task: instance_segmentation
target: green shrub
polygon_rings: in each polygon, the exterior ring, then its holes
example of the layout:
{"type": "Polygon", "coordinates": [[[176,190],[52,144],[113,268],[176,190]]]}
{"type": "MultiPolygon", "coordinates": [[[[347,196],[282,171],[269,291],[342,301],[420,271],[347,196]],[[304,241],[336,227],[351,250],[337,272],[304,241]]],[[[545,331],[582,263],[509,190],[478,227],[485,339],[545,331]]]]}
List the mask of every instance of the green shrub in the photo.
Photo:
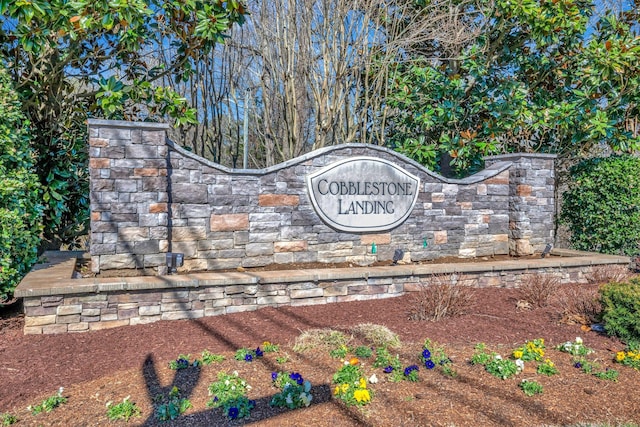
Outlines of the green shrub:
{"type": "Polygon", "coordinates": [[[613,282],[603,286],[600,290],[603,310],[602,314],[605,328],[608,334],[616,336],[628,343],[636,343],[640,342],[640,279],[634,278],[627,282],[617,283],[613,282]]]}
{"type": "Polygon", "coordinates": [[[560,217],[561,221],[567,225],[571,233],[570,243],[574,249],[632,256],[639,254],[640,232],[640,159],[629,155],[616,155],[612,157],[588,159],[571,168],[571,182],[568,189],[563,196],[563,205],[560,217]]]}
{"type": "Polygon", "coordinates": [[[40,188],[37,177],[33,172],[33,159],[26,130],[28,124],[22,115],[16,94],[12,87],[10,79],[4,69],[0,69],[0,302],[10,298],[16,285],[37,260],[37,248],[42,227],[41,223],[42,207],[39,202],[40,196],[40,188]]]}

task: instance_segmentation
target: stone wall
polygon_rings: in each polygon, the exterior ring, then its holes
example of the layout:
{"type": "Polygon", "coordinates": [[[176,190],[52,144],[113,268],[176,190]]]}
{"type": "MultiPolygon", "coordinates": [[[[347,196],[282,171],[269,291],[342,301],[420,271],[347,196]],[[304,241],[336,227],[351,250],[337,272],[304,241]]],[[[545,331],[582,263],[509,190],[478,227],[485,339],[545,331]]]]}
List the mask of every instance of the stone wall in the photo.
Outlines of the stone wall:
{"type": "MultiPolygon", "coordinates": [[[[145,324],[163,320],[192,319],[286,305],[296,306],[376,299],[394,297],[424,289],[429,286],[431,275],[454,274],[460,283],[476,287],[516,287],[532,276],[555,277],[559,284],[585,283],[597,260],[583,259],[562,261],[563,267],[557,267],[558,260],[543,259],[516,264],[509,260],[483,266],[476,264],[455,264],[337,269],[252,273],[201,273],[169,276],[141,277],[109,279],[59,279],[55,286],[51,285],[51,276],[61,276],[73,269],[73,262],[68,262],[59,273],[55,267],[41,266],[18,289],[16,294],[23,298],[25,317],[24,334],[44,334],[91,331],[129,325],[145,324]]],[[[604,262],[626,267],[630,260],[609,256],[604,262]]]]}
{"type": "Polygon", "coordinates": [[[525,154],[488,158],[486,170],[465,179],[446,179],[397,153],[382,147],[359,144],[349,144],[325,148],[273,167],[259,170],[233,170],[198,157],[166,139],[167,125],[89,119],[90,148],[91,250],[93,271],[142,267],[166,274],[166,252],[184,253],[184,271],[231,269],[275,264],[308,262],[369,264],[376,260],[391,260],[396,249],[402,249],[407,260],[418,261],[449,256],[468,257],[502,254],[522,255],[541,250],[554,239],[554,156],[525,154]],[[305,183],[305,176],[331,164],[354,156],[366,156],[384,159],[419,177],[421,186],[417,201],[408,219],[396,228],[378,233],[351,233],[332,229],[320,219],[310,202],[305,183]],[[378,253],[371,253],[374,242],[378,253]]]}

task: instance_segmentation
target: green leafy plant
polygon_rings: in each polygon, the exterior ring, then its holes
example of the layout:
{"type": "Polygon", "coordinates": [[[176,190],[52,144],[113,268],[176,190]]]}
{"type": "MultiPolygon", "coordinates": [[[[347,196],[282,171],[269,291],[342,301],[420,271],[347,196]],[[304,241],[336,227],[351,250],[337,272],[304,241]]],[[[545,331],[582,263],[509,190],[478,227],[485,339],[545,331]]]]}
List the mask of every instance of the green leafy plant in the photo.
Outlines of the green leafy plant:
{"type": "Polygon", "coordinates": [[[402,369],[402,364],[399,355],[392,356],[386,347],[383,347],[376,349],[376,357],[372,366],[378,368],[383,368],[383,372],[386,374],[390,374],[390,380],[394,382],[398,382],[405,379],[404,373],[402,369]]]}
{"type": "Polygon", "coordinates": [[[278,355],[275,359],[276,362],[280,364],[282,364],[287,363],[290,359],[289,355],[287,354],[279,356],[278,355]]]}
{"type": "Polygon", "coordinates": [[[582,162],[572,168],[569,189],[563,196],[563,204],[560,216],[562,222],[566,224],[571,232],[571,246],[577,249],[632,256],[638,254],[640,241],[640,211],[636,208],[640,203],[640,158],[628,155],[615,155],[610,157],[589,159],[582,162]]]}
{"type": "Polygon", "coordinates": [[[485,370],[492,375],[499,378],[505,380],[517,374],[520,370],[516,362],[510,359],[503,359],[501,356],[497,355],[491,360],[485,364],[485,370]]]}
{"type": "Polygon", "coordinates": [[[264,353],[259,346],[255,349],[242,348],[237,350],[234,356],[236,360],[248,362],[252,362],[255,358],[262,357],[264,353]]]}
{"type": "Polygon", "coordinates": [[[230,419],[236,419],[248,417],[251,411],[255,406],[255,401],[248,399],[247,394],[250,389],[251,391],[251,386],[234,371],[231,375],[222,372],[218,373],[218,380],[210,385],[208,389],[212,398],[206,405],[212,407],[222,408],[224,415],[230,419]]]}
{"type": "Polygon", "coordinates": [[[333,391],[333,395],[343,401],[348,405],[355,405],[362,406],[370,403],[374,393],[367,388],[367,381],[361,367],[358,359],[354,358],[346,362],[333,376],[332,383],[337,384],[333,391]]]}
{"type": "Polygon", "coordinates": [[[262,350],[266,353],[274,353],[279,351],[279,345],[271,343],[270,341],[264,341],[262,345],[262,350]]]}
{"type": "Polygon", "coordinates": [[[415,365],[410,365],[403,369],[403,375],[398,379],[400,379],[412,382],[417,382],[419,379],[419,368],[418,366],[414,364],[415,365]]]}
{"type": "MultiPolygon", "coordinates": [[[[189,355],[182,355],[182,354],[175,360],[173,360],[169,362],[169,368],[173,370],[179,370],[188,368],[192,365],[189,361],[191,356],[189,355]]],[[[197,366],[201,363],[197,359],[193,362],[193,366],[197,366]]]]}
{"type": "Polygon", "coordinates": [[[274,386],[280,389],[280,392],[274,395],[270,402],[270,406],[281,407],[286,407],[290,409],[294,409],[302,407],[308,407],[311,403],[313,397],[310,392],[311,388],[311,383],[303,378],[299,373],[295,373],[272,372],[272,379],[274,386]]]}
{"type": "Polygon", "coordinates": [[[438,369],[447,376],[455,376],[456,372],[451,367],[452,363],[451,359],[448,357],[443,348],[437,345],[429,339],[426,339],[423,345],[423,349],[420,358],[426,369],[430,370],[434,369],[438,369]]]}
{"type": "Polygon", "coordinates": [[[519,386],[527,396],[532,396],[538,394],[543,394],[543,389],[542,385],[535,381],[526,379],[524,379],[520,382],[519,386]]]}
{"type": "Polygon", "coordinates": [[[550,359],[546,359],[545,361],[537,366],[537,373],[540,374],[548,376],[552,376],[553,375],[558,374],[558,370],[554,363],[550,359]]]}
{"type": "Polygon", "coordinates": [[[114,405],[112,402],[107,402],[107,416],[110,421],[123,420],[127,422],[134,417],[139,417],[141,413],[140,409],[136,405],[136,403],[129,400],[131,396],[126,396],[122,402],[114,405]]]}
{"type": "Polygon", "coordinates": [[[342,359],[346,357],[349,351],[349,348],[345,345],[341,345],[340,347],[333,349],[330,350],[329,353],[332,358],[338,358],[342,359]]]}
{"type": "Polygon", "coordinates": [[[55,395],[49,397],[44,400],[39,404],[32,407],[30,405],[28,408],[32,413],[33,415],[37,415],[43,412],[50,412],[61,405],[67,403],[67,398],[63,396],[64,388],[60,387],[58,391],[55,395]]]}
{"type": "Polygon", "coordinates": [[[640,344],[640,279],[633,278],[626,282],[606,284],[600,288],[600,292],[603,311],[602,316],[607,333],[618,337],[628,344],[640,344]]]}
{"type": "Polygon", "coordinates": [[[216,354],[212,353],[205,349],[202,353],[202,361],[203,365],[207,366],[213,363],[217,363],[221,362],[225,360],[225,356],[223,355],[216,354]]]}
{"type": "Polygon", "coordinates": [[[474,348],[474,352],[472,356],[470,361],[472,365],[480,365],[484,366],[496,357],[496,353],[492,352],[488,352],[487,347],[486,349],[486,344],[482,343],[478,343],[474,348]]]}
{"type": "Polygon", "coordinates": [[[4,427],[9,426],[14,424],[18,422],[18,418],[15,416],[11,414],[7,413],[0,413],[0,422],[4,427]]]}
{"type": "Polygon", "coordinates": [[[557,346],[556,349],[562,352],[568,353],[574,356],[585,356],[593,352],[593,350],[585,346],[581,337],[576,337],[574,341],[568,341],[564,343],[557,346]]]}
{"type": "Polygon", "coordinates": [[[357,357],[362,358],[368,358],[372,356],[374,351],[370,348],[372,347],[364,346],[359,346],[354,349],[354,353],[357,357]]]}
{"type": "Polygon", "coordinates": [[[607,368],[606,370],[594,373],[593,375],[598,378],[600,379],[617,382],[619,376],[619,372],[615,369],[607,368]]]}
{"type": "Polygon", "coordinates": [[[36,261],[42,228],[42,196],[38,178],[34,171],[33,153],[29,145],[29,123],[24,116],[7,72],[0,66],[0,303],[12,297],[15,287],[36,261]]]}
{"type": "Polygon", "coordinates": [[[381,347],[376,349],[376,357],[373,363],[373,367],[386,367],[392,362],[393,358],[389,351],[386,347],[381,347]]]}
{"type": "Polygon", "coordinates": [[[162,421],[174,420],[193,406],[188,399],[180,397],[180,392],[178,387],[174,386],[167,397],[159,396],[159,400],[160,404],[156,407],[155,414],[158,419],[162,421]]]}
{"type": "Polygon", "coordinates": [[[333,376],[332,382],[336,385],[333,392],[334,396],[342,400],[348,405],[356,405],[360,406],[369,404],[374,394],[367,387],[367,381],[358,362],[353,363],[353,358],[352,361],[347,361],[333,376]]]}
{"type": "Polygon", "coordinates": [[[514,350],[512,353],[513,358],[520,359],[524,361],[541,361],[545,354],[544,338],[538,338],[528,342],[514,350]]]}
{"type": "Polygon", "coordinates": [[[632,346],[623,351],[617,352],[614,360],[619,363],[633,368],[640,371],[640,351],[637,346],[632,346]]]}

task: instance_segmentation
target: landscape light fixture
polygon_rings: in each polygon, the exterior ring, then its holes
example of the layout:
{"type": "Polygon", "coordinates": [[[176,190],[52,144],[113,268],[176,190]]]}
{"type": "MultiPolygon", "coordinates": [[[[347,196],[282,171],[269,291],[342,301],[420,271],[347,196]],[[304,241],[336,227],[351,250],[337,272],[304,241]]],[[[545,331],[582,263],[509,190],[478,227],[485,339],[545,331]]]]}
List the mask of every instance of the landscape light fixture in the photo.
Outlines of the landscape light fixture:
{"type": "Polygon", "coordinates": [[[184,258],[184,253],[177,253],[167,252],[166,255],[166,262],[169,275],[177,272],[177,268],[183,266],[184,258]]]}
{"type": "Polygon", "coordinates": [[[551,244],[547,244],[541,255],[541,258],[545,258],[550,252],[552,248],[552,246],[551,244]]]}
{"type": "Polygon", "coordinates": [[[398,262],[399,261],[403,259],[404,255],[404,251],[401,249],[396,249],[394,253],[393,260],[393,265],[396,265],[398,262]]]}

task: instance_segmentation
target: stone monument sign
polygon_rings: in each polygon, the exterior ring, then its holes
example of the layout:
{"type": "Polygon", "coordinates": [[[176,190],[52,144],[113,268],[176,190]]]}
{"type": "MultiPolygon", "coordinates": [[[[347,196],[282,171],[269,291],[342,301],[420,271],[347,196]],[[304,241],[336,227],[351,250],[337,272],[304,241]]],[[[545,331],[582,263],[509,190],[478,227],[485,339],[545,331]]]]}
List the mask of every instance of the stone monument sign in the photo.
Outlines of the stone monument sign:
{"type": "Polygon", "coordinates": [[[554,243],[555,183],[553,155],[520,153],[485,158],[486,169],[462,179],[447,178],[388,148],[366,144],[344,144],[323,148],[263,169],[232,169],[200,157],[167,139],[167,124],[89,119],[88,123],[90,136],[91,255],[93,272],[112,269],[141,268],[163,274],[176,267],[181,271],[211,271],[293,263],[350,263],[354,265],[367,265],[377,261],[391,261],[400,249],[412,262],[445,257],[475,257],[505,254],[524,255],[543,250],[547,244],[554,243]]]}

